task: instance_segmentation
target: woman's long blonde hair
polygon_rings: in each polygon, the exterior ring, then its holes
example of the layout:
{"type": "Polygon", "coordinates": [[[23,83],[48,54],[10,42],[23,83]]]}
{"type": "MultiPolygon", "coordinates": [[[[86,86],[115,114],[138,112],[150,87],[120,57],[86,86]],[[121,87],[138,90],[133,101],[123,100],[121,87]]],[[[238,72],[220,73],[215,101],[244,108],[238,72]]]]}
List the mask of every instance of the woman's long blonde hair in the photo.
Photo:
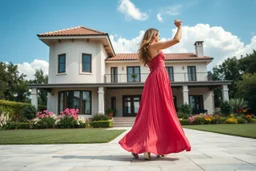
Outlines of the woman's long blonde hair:
{"type": "Polygon", "coordinates": [[[148,47],[153,41],[155,36],[157,36],[159,31],[157,29],[151,28],[149,29],[145,32],[138,51],[138,57],[140,61],[144,64],[144,66],[150,63],[152,58],[148,49],[148,47]]]}

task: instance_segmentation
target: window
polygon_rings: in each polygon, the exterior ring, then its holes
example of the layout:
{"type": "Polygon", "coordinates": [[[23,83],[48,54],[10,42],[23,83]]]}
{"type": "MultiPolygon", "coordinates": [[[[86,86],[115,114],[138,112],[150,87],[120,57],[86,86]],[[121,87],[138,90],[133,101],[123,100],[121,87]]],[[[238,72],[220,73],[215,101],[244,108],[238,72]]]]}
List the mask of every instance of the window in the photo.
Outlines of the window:
{"type": "Polygon", "coordinates": [[[116,67],[111,67],[111,82],[113,83],[114,82],[118,82],[118,68],[116,67]]]}
{"type": "Polygon", "coordinates": [[[136,96],[136,95],[134,96],[123,96],[123,115],[126,116],[136,116],[138,112],[141,98],[141,96],[136,96]]]}
{"type": "Polygon", "coordinates": [[[189,66],[187,67],[188,71],[188,81],[196,81],[196,67],[194,66],[189,66]]]}
{"type": "Polygon", "coordinates": [[[200,112],[204,110],[203,100],[203,96],[201,95],[190,95],[189,98],[189,102],[191,109],[192,107],[193,113],[202,113],[200,112]]]}
{"type": "Polygon", "coordinates": [[[92,111],[92,104],[91,95],[91,91],[63,91],[59,92],[59,100],[58,98],[59,104],[59,112],[63,111],[66,108],[75,108],[79,109],[79,113],[83,114],[87,114],[91,115],[92,111]]]}
{"type": "Polygon", "coordinates": [[[174,76],[173,67],[166,67],[166,69],[168,73],[170,80],[170,81],[174,81],[174,76]]]}
{"type": "Polygon", "coordinates": [[[140,67],[138,66],[130,66],[132,67],[127,67],[127,82],[140,82],[140,67]]]}
{"type": "Polygon", "coordinates": [[[89,54],[82,54],[82,72],[91,72],[91,55],[89,54]]]}
{"type": "Polygon", "coordinates": [[[65,73],[66,71],[66,54],[60,54],[62,55],[58,55],[58,73],[65,73]]]}

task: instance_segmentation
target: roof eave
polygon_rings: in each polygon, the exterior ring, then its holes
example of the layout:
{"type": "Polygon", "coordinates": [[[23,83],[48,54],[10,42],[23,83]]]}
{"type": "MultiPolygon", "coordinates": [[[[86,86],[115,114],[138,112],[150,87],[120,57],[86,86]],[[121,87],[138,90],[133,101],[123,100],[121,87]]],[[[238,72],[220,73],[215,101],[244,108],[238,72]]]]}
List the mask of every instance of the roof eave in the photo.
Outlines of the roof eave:
{"type": "Polygon", "coordinates": [[[49,46],[50,46],[49,41],[54,40],[72,39],[106,39],[110,47],[111,51],[111,55],[108,56],[111,57],[116,55],[113,47],[108,34],[107,33],[105,34],[89,35],[70,35],[66,36],[62,35],[49,36],[43,36],[39,34],[37,35],[41,41],[42,41],[49,46]]]}

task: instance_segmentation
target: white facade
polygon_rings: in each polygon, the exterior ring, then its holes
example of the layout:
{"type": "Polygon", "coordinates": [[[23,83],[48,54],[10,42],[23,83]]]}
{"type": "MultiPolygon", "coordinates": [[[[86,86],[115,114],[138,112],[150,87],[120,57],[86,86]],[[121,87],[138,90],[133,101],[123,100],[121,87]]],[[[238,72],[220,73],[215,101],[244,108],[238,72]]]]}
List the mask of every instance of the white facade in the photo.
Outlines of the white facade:
{"type": "Polygon", "coordinates": [[[48,82],[49,84],[60,83],[104,83],[105,66],[104,62],[107,56],[101,43],[99,42],[94,42],[83,40],[61,40],[61,42],[57,42],[51,45],[50,47],[49,70],[49,75],[48,82]],[[92,58],[92,73],[82,72],[82,54],[91,54],[92,58]],[[66,54],[66,73],[58,73],[58,55],[62,54],[66,54]]]}

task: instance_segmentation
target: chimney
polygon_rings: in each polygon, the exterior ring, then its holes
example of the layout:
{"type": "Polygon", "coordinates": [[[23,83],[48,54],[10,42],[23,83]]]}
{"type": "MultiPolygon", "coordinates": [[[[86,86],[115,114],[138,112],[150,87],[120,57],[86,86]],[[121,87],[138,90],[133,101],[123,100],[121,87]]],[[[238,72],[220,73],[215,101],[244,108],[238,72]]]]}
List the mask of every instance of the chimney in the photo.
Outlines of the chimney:
{"type": "Polygon", "coordinates": [[[203,57],[204,56],[203,45],[203,41],[197,41],[193,44],[195,45],[196,56],[199,57],[203,57]]]}

